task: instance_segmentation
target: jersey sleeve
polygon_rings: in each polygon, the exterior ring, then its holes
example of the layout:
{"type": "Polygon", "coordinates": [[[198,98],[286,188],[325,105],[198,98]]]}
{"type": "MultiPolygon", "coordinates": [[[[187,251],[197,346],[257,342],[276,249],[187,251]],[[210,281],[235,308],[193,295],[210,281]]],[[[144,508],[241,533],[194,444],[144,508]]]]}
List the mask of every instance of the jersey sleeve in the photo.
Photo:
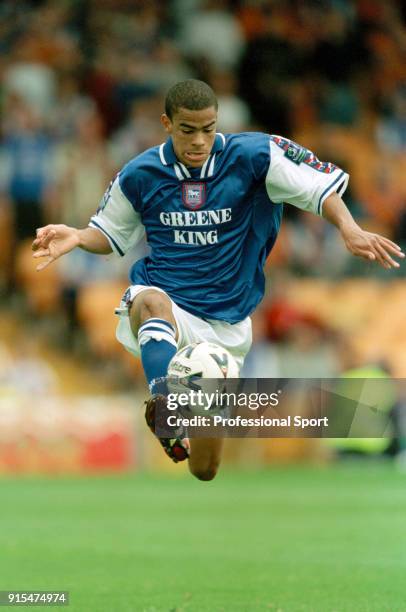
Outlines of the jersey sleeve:
{"type": "Polygon", "coordinates": [[[322,162],[310,151],[294,142],[279,136],[270,136],[270,163],[266,179],[266,188],[270,200],[275,203],[287,202],[301,209],[321,216],[323,203],[328,196],[335,192],[342,196],[347,186],[349,175],[334,164],[327,162],[322,162]]]}
{"type": "Polygon", "coordinates": [[[142,223],[140,214],[134,210],[133,206],[124,194],[120,186],[119,175],[111,182],[102,199],[96,214],[92,216],[88,226],[99,229],[107,238],[114,252],[123,257],[127,251],[145,241],[145,229],[142,223]]]}

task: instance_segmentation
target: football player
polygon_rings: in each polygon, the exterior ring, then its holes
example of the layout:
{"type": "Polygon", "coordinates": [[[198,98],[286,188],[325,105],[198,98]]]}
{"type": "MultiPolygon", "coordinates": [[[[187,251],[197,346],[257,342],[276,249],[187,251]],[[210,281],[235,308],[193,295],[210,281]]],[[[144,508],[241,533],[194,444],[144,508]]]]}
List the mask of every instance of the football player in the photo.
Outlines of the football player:
{"type": "MultiPolygon", "coordinates": [[[[157,409],[165,404],[165,398],[160,392],[159,384],[177,350],[192,342],[209,341],[229,349],[240,367],[251,345],[251,314],[263,297],[265,284],[263,267],[278,235],[284,202],[323,217],[337,228],[349,252],[370,261],[375,261],[387,269],[399,267],[396,259],[405,257],[399,246],[385,237],[363,230],[354,220],[342,199],[349,178],[347,173],[332,163],[322,162],[309,150],[283,137],[254,132],[223,135],[216,132],[217,116],[217,99],[211,88],[204,82],[192,79],[175,84],[167,94],[161,122],[168,136],[165,143],[149,149],[128,162],[111,183],[87,228],[80,229],[59,225],[48,225],[39,229],[33,243],[34,257],[43,259],[36,269],[41,270],[62,255],[77,247],[93,253],[104,254],[112,252],[122,256],[131,248],[146,239],[150,250],[149,255],[135,262],[130,271],[130,284],[117,311],[119,315],[117,338],[133,355],[140,355],[152,396],[147,404],[146,419],[152,430],[157,409]]],[[[202,480],[211,480],[217,472],[221,454],[222,439],[189,439],[180,437],[171,439],[161,437],[160,442],[174,462],[189,459],[190,472],[202,480]]]]}

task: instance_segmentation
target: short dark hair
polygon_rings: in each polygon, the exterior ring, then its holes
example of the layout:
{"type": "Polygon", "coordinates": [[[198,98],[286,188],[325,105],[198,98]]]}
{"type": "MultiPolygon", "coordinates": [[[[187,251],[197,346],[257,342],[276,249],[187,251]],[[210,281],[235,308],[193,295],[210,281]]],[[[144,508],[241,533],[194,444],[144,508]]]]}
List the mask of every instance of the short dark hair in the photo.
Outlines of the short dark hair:
{"type": "Polygon", "coordinates": [[[171,87],[167,93],[165,100],[165,113],[171,120],[180,107],[190,110],[202,110],[211,107],[218,109],[218,104],[216,96],[211,87],[206,83],[202,81],[194,79],[190,79],[179,82],[171,87]]]}

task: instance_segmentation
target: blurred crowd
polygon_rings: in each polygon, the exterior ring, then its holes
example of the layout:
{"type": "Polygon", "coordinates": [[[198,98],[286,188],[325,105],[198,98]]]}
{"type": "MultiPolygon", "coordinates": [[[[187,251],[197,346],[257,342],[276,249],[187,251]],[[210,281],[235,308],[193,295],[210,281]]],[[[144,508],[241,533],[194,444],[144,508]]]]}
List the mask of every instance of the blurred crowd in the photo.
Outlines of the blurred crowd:
{"type": "MultiPolygon", "coordinates": [[[[0,285],[7,289],[8,300],[20,291],[33,310],[64,310],[69,327],[75,329],[79,322],[77,296],[90,280],[125,284],[132,254],[122,260],[94,256],[78,251],[62,259],[48,277],[35,275],[29,247],[36,228],[50,222],[85,227],[111,179],[127,160],[165,139],[159,122],[165,91],[175,82],[190,77],[203,79],[212,85],[219,97],[219,130],[226,132],[260,130],[287,136],[314,150],[320,158],[337,163],[350,172],[352,179],[345,199],[356,218],[368,227],[406,244],[406,6],[405,0],[136,0],[3,0],[0,4],[0,262],[0,285]]],[[[371,272],[371,267],[356,263],[346,252],[335,230],[319,219],[287,206],[284,225],[268,270],[331,278],[371,272]]],[[[269,321],[269,309],[278,309],[278,301],[267,304],[267,315],[261,322],[269,321]]],[[[306,320],[313,333],[319,333],[318,322],[306,320]]],[[[289,316],[289,305],[285,305],[284,316],[289,316]]],[[[324,367],[330,361],[319,356],[324,367]]]]}

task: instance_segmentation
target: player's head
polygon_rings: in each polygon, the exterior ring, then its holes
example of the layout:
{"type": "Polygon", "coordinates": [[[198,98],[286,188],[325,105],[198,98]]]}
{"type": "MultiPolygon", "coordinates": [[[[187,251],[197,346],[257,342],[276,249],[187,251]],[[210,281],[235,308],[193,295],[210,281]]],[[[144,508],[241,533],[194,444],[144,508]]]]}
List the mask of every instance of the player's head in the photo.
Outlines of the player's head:
{"type": "Polygon", "coordinates": [[[161,116],[161,121],[167,133],[171,135],[175,152],[179,160],[187,166],[196,167],[201,167],[209,156],[214,142],[216,131],[218,102],[213,91],[204,81],[190,79],[176,84],[167,93],[165,101],[165,113],[161,116]]]}

